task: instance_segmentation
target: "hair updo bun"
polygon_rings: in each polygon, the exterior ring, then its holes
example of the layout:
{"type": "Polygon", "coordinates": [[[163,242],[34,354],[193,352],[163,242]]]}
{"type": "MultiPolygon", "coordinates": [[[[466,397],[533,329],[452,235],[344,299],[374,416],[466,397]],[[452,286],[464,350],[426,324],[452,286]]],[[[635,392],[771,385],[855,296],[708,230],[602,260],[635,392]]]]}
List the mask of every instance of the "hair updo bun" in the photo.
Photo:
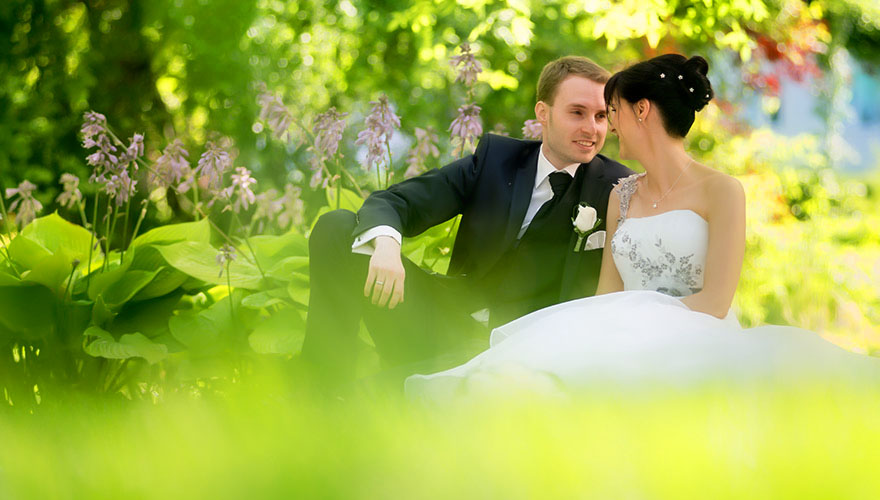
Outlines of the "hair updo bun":
{"type": "Polygon", "coordinates": [[[605,86],[605,100],[609,105],[617,96],[631,103],[644,99],[649,100],[659,109],[665,128],[671,136],[685,137],[694,122],[695,112],[702,110],[715,95],[707,77],[708,63],[702,56],[695,56],[688,59],[678,54],[666,54],[636,64],[612,76],[605,86]]]}
{"type": "Polygon", "coordinates": [[[706,106],[713,96],[711,85],[707,77],[708,69],[708,63],[702,56],[693,56],[682,64],[681,73],[684,77],[681,81],[683,90],[685,89],[689,92],[683,95],[687,97],[686,101],[690,104],[693,110],[697,112],[701,110],[706,106]]]}

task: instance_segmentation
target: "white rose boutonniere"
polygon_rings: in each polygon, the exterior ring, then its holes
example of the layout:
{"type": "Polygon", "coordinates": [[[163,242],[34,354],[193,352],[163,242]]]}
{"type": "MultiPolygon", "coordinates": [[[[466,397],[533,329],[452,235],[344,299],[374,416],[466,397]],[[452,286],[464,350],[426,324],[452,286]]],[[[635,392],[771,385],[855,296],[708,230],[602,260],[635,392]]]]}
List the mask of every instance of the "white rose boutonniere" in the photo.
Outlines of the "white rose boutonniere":
{"type": "Polygon", "coordinates": [[[578,236],[574,249],[575,253],[582,250],[584,239],[597,229],[603,220],[597,217],[597,211],[586,203],[582,201],[575,209],[575,213],[572,218],[574,230],[578,236]]]}

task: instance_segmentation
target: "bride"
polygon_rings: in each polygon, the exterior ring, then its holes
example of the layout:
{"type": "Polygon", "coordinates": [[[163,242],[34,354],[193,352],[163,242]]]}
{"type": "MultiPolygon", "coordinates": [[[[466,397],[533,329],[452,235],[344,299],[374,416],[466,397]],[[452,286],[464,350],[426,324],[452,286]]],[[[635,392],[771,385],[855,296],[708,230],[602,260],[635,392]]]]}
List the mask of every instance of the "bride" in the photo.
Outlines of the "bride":
{"type": "Polygon", "coordinates": [[[670,54],[643,61],[614,75],[604,87],[611,131],[619,137],[621,158],[639,161],[646,171],[621,180],[612,192],[608,204],[607,234],[612,235],[603,257],[597,297],[576,300],[539,310],[492,331],[489,349],[464,364],[439,373],[410,376],[404,386],[410,398],[437,401],[468,395],[490,394],[521,389],[564,394],[578,389],[657,385],[676,386],[716,382],[747,382],[824,380],[856,377],[860,380],[880,380],[880,360],[848,352],[824,340],[812,332],[778,325],[742,330],[729,309],[739,280],[745,245],[745,196],[740,181],[693,160],[685,150],[684,139],[697,113],[713,98],[706,59],[670,54]]]}

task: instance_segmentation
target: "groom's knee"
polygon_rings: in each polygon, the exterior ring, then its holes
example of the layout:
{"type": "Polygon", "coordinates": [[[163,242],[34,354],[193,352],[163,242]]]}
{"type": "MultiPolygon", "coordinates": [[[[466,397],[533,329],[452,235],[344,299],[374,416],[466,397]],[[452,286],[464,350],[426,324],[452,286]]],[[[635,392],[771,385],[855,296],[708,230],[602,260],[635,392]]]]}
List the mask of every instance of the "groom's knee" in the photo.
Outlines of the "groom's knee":
{"type": "Polygon", "coordinates": [[[357,223],[356,213],[346,210],[336,210],[323,214],[316,222],[309,237],[309,246],[311,259],[342,250],[350,251],[353,238],[353,232],[357,223]]]}

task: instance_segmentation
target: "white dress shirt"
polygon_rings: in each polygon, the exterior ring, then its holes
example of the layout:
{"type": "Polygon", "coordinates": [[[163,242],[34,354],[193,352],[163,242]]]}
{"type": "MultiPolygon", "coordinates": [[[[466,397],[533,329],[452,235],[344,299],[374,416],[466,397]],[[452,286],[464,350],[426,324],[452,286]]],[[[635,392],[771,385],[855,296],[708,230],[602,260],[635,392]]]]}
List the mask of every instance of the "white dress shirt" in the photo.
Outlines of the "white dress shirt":
{"type": "MultiPolygon", "coordinates": [[[[538,157],[535,181],[531,198],[517,238],[521,238],[541,206],[552,198],[553,194],[549,179],[550,174],[559,170],[567,172],[573,177],[580,164],[576,163],[568,165],[562,169],[557,169],[544,155],[542,144],[538,157]]],[[[354,240],[352,247],[352,251],[359,254],[372,255],[374,248],[373,240],[379,236],[389,236],[395,239],[398,243],[402,243],[402,237],[400,233],[390,226],[384,225],[369,229],[358,235],[354,240]]]]}

